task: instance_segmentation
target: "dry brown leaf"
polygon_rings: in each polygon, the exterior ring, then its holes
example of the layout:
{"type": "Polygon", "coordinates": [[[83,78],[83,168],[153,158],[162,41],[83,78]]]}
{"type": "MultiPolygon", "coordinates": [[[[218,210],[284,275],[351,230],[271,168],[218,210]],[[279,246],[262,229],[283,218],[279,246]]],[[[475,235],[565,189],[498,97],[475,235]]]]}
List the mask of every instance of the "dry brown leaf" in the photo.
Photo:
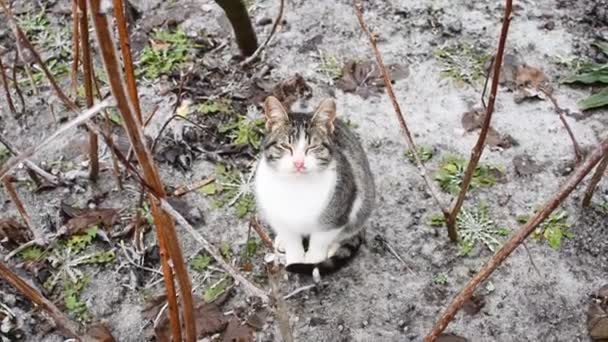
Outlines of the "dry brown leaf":
{"type": "Polygon", "coordinates": [[[312,97],[312,88],[307,84],[305,80],[300,74],[296,73],[291,77],[276,84],[266,80],[257,79],[251,89],[250,97],[254,103],[262,102],[270,95],[274,96],[288,109],[299,99],[306,99],[312,97]]]}
{"type": "Polygon", "coordinates": [[[608,284],[600,288],[594,295],[595,299],[591,304],[588,311],[587,324],[589,334],[594,340],[603,341],[608,340],[608,284]]]}
{"type": "Polygon", "coordinates": [[[464,113],[461,119],[462,126],[465,130],[465,132],[469,132],[473,131],[482,127],[483,120],[485,116],[485,112],[480,109],[474,109],[464,113]]]}
{"type": "Polygon", "coordinates": [[[519,103],[527,99],[535,98],[546,99],[545,93],[551,94],[553,90],[548,78],[541,69],[527,65],[519,60],[515,55],[509,54],[504,57],[503,68],[502,83],[510,90],[515,92],[515,102],[519,103]]]}
{"type": "Polygon", "coordinates": [[[95,225],[101,225],[107,228],[112,227],[117,220],[119,219],[118,210],[113,208],[97,208],[93,209],[85,208],[76,208],[63,203],[61,206],[61,211],[65,218],[69,218],[65,224],[65,234],[70,235],[83,231],[88,228],[95,225]]]}
{"type": "MultiPolygon", "coordinates": [[[[371,95],[379,92],[384,85],[382,75],[376,64],[370,61],[362,62],[352,60],[346,62],[342,69],[342,76],[336,83],[337,87],[345,92],[351,92],[357,94],[363,98],[367,98],[371,95]]],[[[408,76],[408,69],[399,64],[389,64],[387,68],[390,76],[391,82],[402,79],[408,76]]]]}
{"type": "Polygon", "coordinates": [[[451,333],[443,333],[445,334],[441,334],[436,340],[436,342],[467,342],[469,341],[465,338],[451,333]]]}
{"type": "Polygon", "coordinates": [[[478,313],[483,307],[485,304],[485,300],[483,296],[475,295],[474,294],[471,298],[464,302],[463,307],[463,309],[466,313],[470,315],[474,315],[478,313]]]}
{"type": "Polygon", "coordinates": [[[110,331],[108,327],[102,323],[92,325],[89,329],[87,333],[83,338],[83,342],[114,342],[115,340],[110,331]]]}
{"type": "Polygon", "coordinates": [[[2,243],[7,243],[13,247],[20,245],[29,241],[33,238],[30,230],[26,226],[22,224],[14,218],[0,218],[0,239],[2,243]]]}
{"type": "Polygon", "coordinates": [[[502,134],[492,127],[490,127],[486,138],[486,143],[491,146],[500,148],[507,149],[513,146],[517,146],[518,142],[511,136],[507,134],[502,134]]]}
{"type": "Polygon", "coordinates": [[[235,316],[233,316],[228,325],[224,334],[222,341],[225,342],[254,342],[254,332],[250,326],[245,324],[241,324],[240,320],[235,316]]]}
{"type": "MultiPolygon", "coordinates": [[[[221,298],[211,303],[207,303],[198,297],[194,297],[194,310],[195,319],[197,330],[197,338],[202,338],[205,336],[223,331],[226,327],[228,323],[228,319],[223,313],[219,306],[225,300],[221,298]]],[[[165,309],[154,332],[155,336],[158,341],[170,341],[171,332],[169,319],[165,309]]],[[[154,320],[160,310],[166,302],[166,295],[161,295],[152,299],[143,311],[144,317],[149,320],[154,320]]],[[[147,334],[151,334],[150,330],[147,334]]]]}

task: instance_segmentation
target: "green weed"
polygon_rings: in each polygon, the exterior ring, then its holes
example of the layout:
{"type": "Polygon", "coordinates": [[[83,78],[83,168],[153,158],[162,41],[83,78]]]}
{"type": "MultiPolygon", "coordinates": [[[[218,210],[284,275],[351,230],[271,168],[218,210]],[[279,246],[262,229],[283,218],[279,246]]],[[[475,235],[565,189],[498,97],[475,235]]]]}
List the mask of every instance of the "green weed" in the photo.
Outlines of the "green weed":
{"type": "Polygon", "coordinates": [[[332,80],[336,80],[342,77],[342,69],[341,64],[338,58],[334,54],[323,52],[319,52],[320,65],[318,70],[323,74],[332,80]]]}
{"type": "Polygon", "coordinates": [[[197,255],[191,260],[190,264],[191,268],[198,272],[202,272],[207,269],[207,268],[210,264],[212,260],[212,259],[209,255],[201,253],[197,255]]]}
{"type": "Polygon", "coordinates": [[[250,145],[256,152],[260,149],[265,133],[264,129],[265,125],[264,119],[257,117],[259,118],[250,119],[249,117],[239,115],[236,120],[219,126],[218,128],[218,132],[227,135],[231,141],[231,143],[239,146],[246,145],[250,145]]]}
{"type": "Polygon", "coordinates": [[[486,246],[492,253],[496,247],[500,245],[500,241],[495,237],[500,236],[504,236],[509,234],[509,230],[505,228],[498,228],[493,220],[489,217],[487,205],[482,203],[473,209],[467,209],[463,208],[458,215],[456,224],[459,234],[460,240],[459,244],[460,248],[459,254],[463,256],[468,255],[477,244],[481,243],[486,246]]]}
{"type": "Polygon", "coordinates": [[[215,205],[219,207],[227,206],[236,208],[236,213],[239,218],[243,218],[249,213],[255,212],[255,200],[253,192],[253,185],[252,180],[253,176],[253,172],[246,176],[236,169],[228,167],[223,164],[216,165],[216,180],[201,188],[200,191],[205,194],[211,196],[216,196],[215,205]]]}
{"type": "Polygon", "coordinates": [[[166,31],[160,30],[154,32],[153,37],[154,44],[145,47],[142,52],[140,57],[139,64],[140,68],[137,75],[142,75],[148,79],[156,79],[162,74],[167,74],[182,66],[188,59],[189,51],[197,47],[186,35],[183,31],[179,30],[171,31],[166,31]]]}
{"type": "MultiPolygon", "coordinates": [[[[607,85],[607,86],[595,94],[591,95],[586,98],[579,101],[578,105],[581,110],[593,109],[608,106],[608,64],[600,65],[589,63],[584,64],[576,65],[575,74],[562,81],[565,83],[602,84],[607,85]]],[[[608,57],[608,42],[597,42],[593,44],[608,57]]]]}
{"type": "MultiPolygon", "coordinates": [[[[420,158],[422,162],[430,161],[429,160],[433,158],[434,153],[433,149],[431,147],[423,145],[418,145],[417,147],[417,151],[420,158]]],[[[416,163],[414,154],[412,150],[408,149],[405,153],[406,156],[411,163],[414,164],[416,163]]]]}
{"type": "Polygon", "coordinates": [[[229,278],[224,278],[215,284],[209,287],[204,291],[203,296],[204,301],[208,303],[211,302],[216,299],[228,289],[231,284],[231,282],[229,278]]]}
{"type": "Polygon", "coordinates": [[[437,273],[433,278],[433,283],[436,285],[444,286],[447,285],[448,281],[448,278],[446,274],[444,273],[437,273]]]}
{"type": "Polygon", "coordinates": [[[473,46],[472,44],[460,42],[451,46],[445,45],[435,50],[434,55],[440,62],[442,66],[441,72],[444,77],[448,77],[457,81],[471,84],[475,84],[484,78],[486,73],[484,68],[487,62],[491,59],[491,55],[473,46]]]}
{"type": "MultiPolygon", "coordinates": [[[[545,240],[552,249],[557,250],[561,247],[562,242],[564,238],[571,238],[575,235],[569,231],[570,225],[567,220],[568,216],[567,212],[563,211],[552,213],[547,219],[536,228],[532,235],[536,239],[540,241],[545,240]]],[[[526,215],[522,215],[517,217],[518,223],[526,223],[530,217],[526,215]]]]}
{"type": "MultiPolygon", "coordinates": [[[[468,162],[459,156],[450,155],[445,158],[435,175],[435,180],[437,180],[443,190],[455,195],[460,191],[460,187],[465,173],[468,162]]],[[[501,176],[503,172],[500,168],[493,166],[479,163],[474,171],[470,186],[471,189],[482,187],[489,187],[493,185],[497,182],[497,177],[501,176]]]]}

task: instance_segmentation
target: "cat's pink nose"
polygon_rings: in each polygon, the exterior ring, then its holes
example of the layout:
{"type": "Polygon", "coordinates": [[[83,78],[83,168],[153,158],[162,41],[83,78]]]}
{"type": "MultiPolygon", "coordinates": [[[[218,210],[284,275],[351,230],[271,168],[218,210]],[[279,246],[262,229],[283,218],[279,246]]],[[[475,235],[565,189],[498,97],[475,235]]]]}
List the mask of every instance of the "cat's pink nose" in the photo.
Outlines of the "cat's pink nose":
{"type": "Polygon", "coordinates": [[[296,170],[299,171],[303,170],[305,168],[304,161],[303,159],[297,159],[292,161],[296,170]]]}

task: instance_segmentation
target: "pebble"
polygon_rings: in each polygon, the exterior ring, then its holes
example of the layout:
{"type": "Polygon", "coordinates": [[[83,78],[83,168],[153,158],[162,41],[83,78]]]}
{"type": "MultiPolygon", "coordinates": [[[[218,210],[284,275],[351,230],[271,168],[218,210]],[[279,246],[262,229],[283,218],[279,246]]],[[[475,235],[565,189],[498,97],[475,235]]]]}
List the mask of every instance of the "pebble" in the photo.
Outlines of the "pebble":
{"type": "Polygon", "coordinates": [[[261,17],[256,21],[256,25],[260,26],[264,26],[272,24],[272,19],[268,17],[261,17]]]}

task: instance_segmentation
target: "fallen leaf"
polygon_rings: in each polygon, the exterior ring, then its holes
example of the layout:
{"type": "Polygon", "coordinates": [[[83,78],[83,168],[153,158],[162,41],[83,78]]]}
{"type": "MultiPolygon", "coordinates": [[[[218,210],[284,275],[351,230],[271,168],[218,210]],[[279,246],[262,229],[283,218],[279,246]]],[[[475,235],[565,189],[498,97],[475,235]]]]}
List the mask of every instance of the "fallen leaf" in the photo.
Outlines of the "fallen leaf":
{"type": "Polygon", "coordinates": [[[261,330],[264,326],[267,318],[271,312],[270,311],[267,307],[258,307],[256,310],[247,317],[246,322],[249,325],[253,328],[257,330],[261,330]]]}
{"type": "Polygon", "coordinates": [[[526,154],[522,154],[514,157],[512,161],[517,175],[522,176],[529,176],[537,173],[541,171],[541,168],[532,157],[526,154]]]}
{"type": "Polygon", "coordinates": [[[176,197],[168,197],[167,200],[175,210],[179,212],[189,223],[193,225],[204,224],[204,218],[201,210],[197,207],[190,204],[190,202],[184,199],[176,197]]]}
{"type": "Polygon", "coordinates": [[[251,327],[245,324],[241,324],[240,320],[235,316],[233,316],[228,325],[222,339],[223,342],[254,342],[254,332],[251,327]]]}
{"type": "Polygon", "coordinates": [[[32,239],[32,235],[29,229],[14,218],[0,218],[0,239],[3,244],[7,243],[13,248],[29,241],[32,239]]]}
{"type": "Polygon", "coordinates": [[[101,225],[107,228],[111,228],[118,219],[119,219],[118,210],[113,208],[97,208],[93,209],[85,208],[76,208],[63,203],[62,204],[60,209],[62,214],[67,220],[64,225],[65,229],[62,233],[68,235],[72,235],[76,233],[81,232],[95,225],[101,225]]]}
{"type": "Polygon", "coordinates": [[[483,307],[485,304],[485,300],[483,296],[475,295],[474,294],[471,298],[464,302],[463,307],[463,309],[466,313],[470,315],[474,315],[478,313],[483,307]]]}
{"type": "Polygon", "coordinates": [[[474,109],[464,113],[461,119],[462,125],[466,132],[470,132],[482,127],[483,120],[485,116],[485,112],[480,109],[474,109]]]}
{"type": "Polygon", "coordinates": [[[546,96],[545,93],[552,94],[553,89],[548,78],[541,69],[527,65],[519,60],[514,54],[508,54],[504,56],[503,67],[503,71],[501,79],[502,84],[515,93],[514,98],[515,102],[519,103],[527,99],[537,98],[545,100],[546,96]]]}
{"type": "MultiPolygon", "coordinates": [[[[200,297],[194,297],[194,313],[197,330],[197,338],[202,338],[205,336],[223,331],[228,324],[228,320],[219,307],[229,298],[226,296],[209,303],[204,302],[200,297]]],[[[143,316],[148,320],[154,320],[166,302],[166,295],[164,294],[152,299],[146,306],[143,311],[143,316]]],[[[170,341],[170,324],[166,309],[165,309],[160,319],[157,326],[154,330],[154,334],[158,341],[170,341]]],[[[151,336],[151,331],[149,328],[147,336],[151,336]]]]}
{"type": "Polygon", "coordinates": [[[511,148],[513,146],[518,146],[519,144],[511,135],[507,134],[500,134],[497,130],[490,126],[488,132],[486,139],[486,143],[491,146],[497,147],[505,149],[511,148]]]}
{"type": "MultiPolygon", "coordinates": [[[[370,61],[362,62],[352,60],[346,62],[342,69],[342,77],[336,82],[336,86],[345,92],[355,93],[363,98],[367,98],[372,94],[380,92],[381,88],[384,87],[384,83],[381,72],[375,63],[370,61]]],[[[391,64],[386,66],[388,70],[391,82],[402,79],[407,77],[409,73],[407,68],[399,64],[391,64]]]]}
{"type": "Polygon", "coordinates": [[[105,324],[101,323],[97,324],[91,326],[86,334],[83,338],[83,342],[114,342],[115,340],[110,331],[108,327],[105,324]]]}
{"type": "Polygon", "coordinates": [[[587,325],[590,336],[595,340],[600,341],[604,341],[608,340],[608,283],[599,289],[593,296],[594,298],[592,303],[590,304],[587,315],[587,325]]]}
{"type": "MultiPolygon", "coordinates": [[[[507,134],[502,134],[490,125],[486,138],[486,143],[491,146],[507,149],[513,146],[517,146],[518,142],[511,136],[507,134]]],[[[473,109],[473,110],[463,113],[461,120],[461,123],[466,133],[482,128],[483,123],[485,116],[485,112],[481,109],[473,109]]]]}
{"type": "Polygon", "coordinates": [[[451,333],[443,333],[445,334],[441,334],[436,340],[436,342],[467,342],[469,341],[465,338],[451,333]]]}

